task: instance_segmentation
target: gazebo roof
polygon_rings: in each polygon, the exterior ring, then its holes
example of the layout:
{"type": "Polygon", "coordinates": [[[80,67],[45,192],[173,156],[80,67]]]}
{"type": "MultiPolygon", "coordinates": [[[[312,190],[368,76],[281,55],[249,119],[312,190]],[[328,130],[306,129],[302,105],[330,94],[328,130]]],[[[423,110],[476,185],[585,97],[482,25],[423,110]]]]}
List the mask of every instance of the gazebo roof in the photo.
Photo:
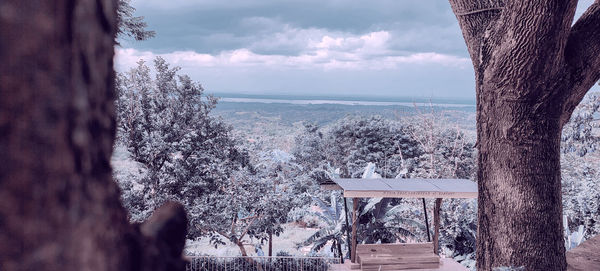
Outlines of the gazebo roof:
{"type": "Polygon", "coordinates": [[[463,179],[333,179],[333,182],[323,183],[322,188],[330,190],[343,190],[344,197],[355,198],[370,198],[374,197],[391,198],[477,198],[477,184],[471,180],[463,179]]]}

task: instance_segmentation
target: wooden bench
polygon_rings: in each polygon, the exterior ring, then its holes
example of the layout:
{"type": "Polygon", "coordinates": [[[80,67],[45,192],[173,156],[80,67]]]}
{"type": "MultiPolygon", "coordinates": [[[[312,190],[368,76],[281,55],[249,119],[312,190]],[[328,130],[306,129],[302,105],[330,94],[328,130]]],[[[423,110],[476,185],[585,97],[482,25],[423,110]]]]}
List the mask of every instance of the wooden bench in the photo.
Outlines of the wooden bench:
{"type": "Polygon", "coordinates": [[[357,245],[356,252],[357,261],[360,265],[360,270],[393,270],[416,269],[432,269],[439,268],[440,262],[439,256],[433,253],[434,250],[433,243],[430,242],[426,243],[414,243],[410,244],[406,243],[398,244],[361,244],[357,245]]]}

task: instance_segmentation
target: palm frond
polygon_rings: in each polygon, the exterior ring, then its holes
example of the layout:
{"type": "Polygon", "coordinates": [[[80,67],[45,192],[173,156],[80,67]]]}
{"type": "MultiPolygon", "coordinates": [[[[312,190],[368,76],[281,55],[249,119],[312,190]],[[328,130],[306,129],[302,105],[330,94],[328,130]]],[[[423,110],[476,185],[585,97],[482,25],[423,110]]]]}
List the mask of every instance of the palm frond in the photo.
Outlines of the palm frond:
{"type": "Polygon", "coordinates": [[[365,206],[361,212],[360,215],[363,215],[371,211],[375,208],[375,205],[379,203],[383,198],[370,198],[365,206]]]}

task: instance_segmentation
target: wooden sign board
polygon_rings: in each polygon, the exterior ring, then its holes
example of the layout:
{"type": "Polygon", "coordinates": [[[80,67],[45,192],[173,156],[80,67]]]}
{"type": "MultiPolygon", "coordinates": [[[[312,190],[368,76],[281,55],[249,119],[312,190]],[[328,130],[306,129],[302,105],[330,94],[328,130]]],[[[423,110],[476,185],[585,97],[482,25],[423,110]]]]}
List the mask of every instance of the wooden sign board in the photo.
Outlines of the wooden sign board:
{"type": "Polygon", "coordinates": [[[473,181],[462,179],[336,179],[335,181],[344,192],[344,197],[359,198],[370,198],[374,197],[389,198],[477,198],[477,184],[473,181]]]}
{"type": "Polygon", "coordinates": [[[477,198],[477,192],[454,192],[432,191],[344,191],[344,197],[351,198],[477,198]]]}

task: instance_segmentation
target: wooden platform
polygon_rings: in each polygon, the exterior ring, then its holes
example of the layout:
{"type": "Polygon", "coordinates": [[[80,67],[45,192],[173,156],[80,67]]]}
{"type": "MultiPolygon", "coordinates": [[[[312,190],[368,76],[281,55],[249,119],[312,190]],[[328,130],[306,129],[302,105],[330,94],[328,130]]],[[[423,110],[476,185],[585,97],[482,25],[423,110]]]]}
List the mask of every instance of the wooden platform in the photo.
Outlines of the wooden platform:
{"type": "Polygon", "coordinates": [[[363,271],[399,270],[416,269],[434,269],[439,267],[440,263],[440,257],[433,253],[433,244],[430,242],[426,243],[419,243],[371,244],[362,244],[357,246],[356,251],[356,255],[358,266],[351,266],[354,268],[358,267],[363,271]]]}
{"type": "MultiPolygon", "coordinates": [[[[438,268],[430,269],[405,269],[401,271],[468,271],[468,269],[463,266],[459,263],[449,258],[440,258],[440,264],[438,268]]],[[[332,271],[352,271],[350,262],[349,260],[342,264],[336,265],[332,265],[330,269],[332,271]]]]}

